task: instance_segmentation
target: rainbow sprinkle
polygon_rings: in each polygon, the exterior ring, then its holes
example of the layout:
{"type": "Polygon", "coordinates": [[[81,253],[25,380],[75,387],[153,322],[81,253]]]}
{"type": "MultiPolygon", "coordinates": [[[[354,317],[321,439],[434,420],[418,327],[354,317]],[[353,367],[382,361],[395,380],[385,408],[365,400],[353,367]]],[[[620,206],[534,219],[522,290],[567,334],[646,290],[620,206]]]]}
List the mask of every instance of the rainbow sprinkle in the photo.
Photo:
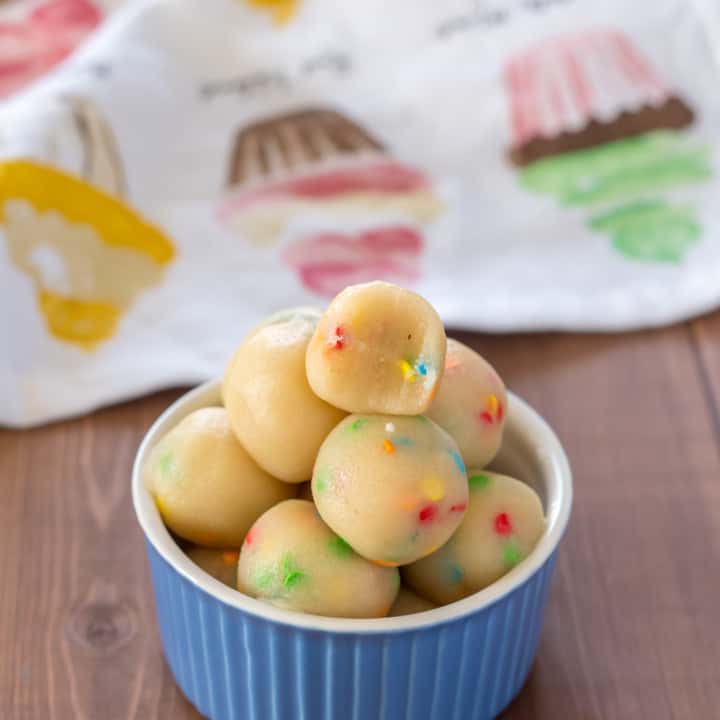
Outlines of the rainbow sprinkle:
{"type": "Polygon", "coordinates": [[[383,439],[383,449],[387,454],[391,454],[395,452],[395,447],[391,441],[387,439],[383,439]]]}
{"type": "Polygon", "coordinates": [[[433,502],[441,500],[445,495],[445,487],[442,481],[438,478],[434,476],[430,476],[424,480],[422,485],[425,496],[433,502]]]}
{"type": "Polygon", "coordinates": [[[353,550],[349,543],[339,536],[335,536],[328,541],[329,550],[339,557],[348,557],[353,554],[353,550]]]}
{"type": "Polygon", "coordinates": [[[503,549],[503,559],[506,565],[510,568],[515,566],[523,559],[523,555],[520,549],[512,542],[507,542],[503,549]]]}
{"type": "Polygon", "coordinates": [[[512,534],[513,530],[511,521],[509,515],[505,512],[501,512],[496,515],[494,519],[494,530],[496,534],[503,536],[508,536],[512,534]]]}
{"type": "Polygon", "coordinates": [[[504,414],[504,410],[502,404],[494,394],[490,394],[487,399],[485,409],[478,412],[476,416],[478,420],[490,425],[497,421],[498,422],[502,421],[504,414]]]}
{"type": "Polygon", "coordinates": [[[252,526],[245,536],[244,543],[249,546],[253,544],[257,536],[257,530],[256,526],[252,526]]]}
{"type": "Polygon", "coordinates": [[[469,477],[468,481],[470,489],[482,489],[488,487],[491,482],[491,477],[487,475],[483,474],[477,474],[469,477]]]}
{"type": "Polygon", "coordinates": [[[172,453],[168,452],[161,456],[158,463],[161,473],[165,476],[167,476],[173,472],[175,468],[175,461],[172,453]]]}
{"type": "Polygon", "coordinates": [[[337,325],[328,340],[327,344],[330,349],[342,350],[346,344],[346,337],[343,329],[341,325],[337,325]]]}
{"type": "Polygon", "coordinates": [[[330,469],[326,467],[319,469],[315,474],[314,483],[314,489],[318,492],[324,492],[328,487],[330,483],[331,473],[330,469]]]}
{"type": "Polygon", "coordinates": [[[451,512],[461,512],[465,511],[467,507],[467,503],[459,503],[451,506],[450,509],[451,512]]]}
{"type": "Polygon", "coordinates": [[[283,585],[289,589],[295,586],[305,578],[305,574],[295,566],[292,556],[289,553],[284,555],[282,561],[283,585]]]}
{"type": "Polygon", "coordinates": [[[402,447],[409,447],[413,445],[413,440],[406,436],[401,436],[394,439],[394,445],[402,447]]]}
{"type": "Polygon", "coordinates": [[[425,377],[427,376],[432,366],[432,364],[428,361],[417,358],[412,364],[409,360],[403,359],[399,361],[399,366],[404,378],[406,382],[414,383],[418,375],[425,377]]]}
{"type": "Polygon", "coordinates": [[[421,524],[428,524],[432,522],[435,518],[437,514],[437,505],[426,505],[419,511],[418,515],[418,519],[421,524]]]}
{"type": "Polygon", "coordinates": [[[350,425],[350,431],[356,431],[358,430],[370,421],[366,418],[356,418],[350,425]]]}
{"type": "Polygon", "coordinates": [[[449,566],[449,584],[456,584],[461,582],[463,578],[463,572],[460,566],[454,563],[449,566]]]}
{"type": "Polygon", "coordinates": [[[448,451],[460,473],[465,474],[466,470],[465,465],[460,455],[457,451],[453,449],[449,449],[448,451]]]}
{"type": "Polygon", "coordinates": [[[414,383],[416,378],[416,374],[415,370],[410,362],[404,359],[399,362],[400,369],[406,382],[414,383]]]}

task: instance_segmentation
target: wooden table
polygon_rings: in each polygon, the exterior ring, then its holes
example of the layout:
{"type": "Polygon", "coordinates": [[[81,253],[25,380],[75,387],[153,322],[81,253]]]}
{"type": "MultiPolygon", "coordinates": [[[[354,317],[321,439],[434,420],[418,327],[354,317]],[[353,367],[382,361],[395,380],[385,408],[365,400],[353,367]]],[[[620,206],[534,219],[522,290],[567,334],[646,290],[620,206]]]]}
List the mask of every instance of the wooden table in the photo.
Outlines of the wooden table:
{"type": "MultiPolygon", "coordinates": [[[[512,388],[542,412],[563,439],[575,471],[576,493],[572,520],[559,558],[537,660],[524,691],[503,717],[511,720],[642,719],[712,720],[720,715],[720,314],[667,329],[620,335],[458,335],[489,357],[512,388]]],[[[113,720],[199,717],[179,693],[162,658],[142,539],[132,513],[129,482],[131,462],[141,436],[158,413],[180,393],[177,389],[103,410],[88,417],[22,432],[0,431],[0,718],[11,720],[113,720]]]]}

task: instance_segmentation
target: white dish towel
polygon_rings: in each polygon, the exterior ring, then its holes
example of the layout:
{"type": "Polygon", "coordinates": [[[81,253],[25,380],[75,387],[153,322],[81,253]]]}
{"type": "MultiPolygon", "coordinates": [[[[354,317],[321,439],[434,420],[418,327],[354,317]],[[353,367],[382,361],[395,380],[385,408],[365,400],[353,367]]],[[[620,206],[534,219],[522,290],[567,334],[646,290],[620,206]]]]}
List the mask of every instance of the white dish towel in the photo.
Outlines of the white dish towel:
{"type": "Polygon", "coordinates": [[[451,326],[482,330],[546,329],[613,330],[669,323],[716,306],[720,298],[720,65],[720,14],[712,1],[656,0],[651,5],[620,0],[510,0],[493,2],[404,0],[339,3],[332,0],[153,0],[95,5],[89,0],[0,2],[0,201],[0,423],[21,426],[55,419],[163,386],[196,381],[220,372],[234,346],[260,317],[283,306],[322,303],[347,284],[381,277],[414,288],[428,298],[451,326]],[[63,57],[51,72],[29,82],[63,57]],[[102,11],[118,7],[100,24],[102,11]]]}

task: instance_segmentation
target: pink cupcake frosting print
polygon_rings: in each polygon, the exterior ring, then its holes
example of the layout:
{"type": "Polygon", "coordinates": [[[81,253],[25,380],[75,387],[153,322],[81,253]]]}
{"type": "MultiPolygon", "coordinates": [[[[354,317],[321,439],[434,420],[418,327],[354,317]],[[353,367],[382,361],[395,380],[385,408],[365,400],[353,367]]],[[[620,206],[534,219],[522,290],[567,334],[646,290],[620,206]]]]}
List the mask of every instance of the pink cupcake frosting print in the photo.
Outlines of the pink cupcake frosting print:
{"type": "Polygon", "coordinates": [[[350,119],[333,110],[312,108],[263,120],[241,130],[236,137],[231,157],[226,198],[217,210],[221,222],[242,240],[263,248],[284,242],[283,261],[295,270],[304,288],[317,295],[331,296],[350,283],[379,278],[413,285],[420,277],[420,262],[424,244],[422,230],[440,211],[442,206],[425,174],[390,157],[377,139],[350,119]]]}
{"type": "Polygon", "coordinates": [[[284,254],[285,261],[296,269],[305,288],[321,296],[332,297],[348,285],[380,279],[404,285],[412,285],[420,279],[420,260],[424,245],[422,235],[411,227],[399,225],[363,231],[356,234],[324,233],[300,241],[290,246],[284,254]]]}
{"type": "Polygon", "coordinates": [[[13,12],[15,6],[10,6],[5,10],[0,10],[0,99],[17,91],[46,72],[69,55],[77,46],[102,21],[102,14],[90,0],[48,0],[39,4],[31,2],[25,3],[29,11],[19,17],[13,12]]]}

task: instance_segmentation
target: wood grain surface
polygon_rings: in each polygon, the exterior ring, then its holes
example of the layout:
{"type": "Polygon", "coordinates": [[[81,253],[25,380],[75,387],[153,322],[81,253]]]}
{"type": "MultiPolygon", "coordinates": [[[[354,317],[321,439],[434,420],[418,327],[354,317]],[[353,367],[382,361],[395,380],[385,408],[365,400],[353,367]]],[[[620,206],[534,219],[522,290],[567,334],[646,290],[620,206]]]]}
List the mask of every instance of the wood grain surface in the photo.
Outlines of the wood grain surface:
{"type": "MultiPolygon", "coordinates": [[[[458,335],[493,361],[511,388],[531,402],[557,430],[568,451],[575,475],[576,492],[573,516],[560,553],[537,659],[525,689],[503,716],[504,720],[601,720],[650,719],[707,720],[720,716],[720,314],[671,328],[623,335],[458,335]]],[[[142,539],[132,513],[129,484],[131,462],[141,436],[158,413],[181,392],[176,389],[106,409],[87,417],[22,432],[0,431],[0,717],[4,720],[113,720],[199,717],[177,690],[162,658],[142,539]]]]}

